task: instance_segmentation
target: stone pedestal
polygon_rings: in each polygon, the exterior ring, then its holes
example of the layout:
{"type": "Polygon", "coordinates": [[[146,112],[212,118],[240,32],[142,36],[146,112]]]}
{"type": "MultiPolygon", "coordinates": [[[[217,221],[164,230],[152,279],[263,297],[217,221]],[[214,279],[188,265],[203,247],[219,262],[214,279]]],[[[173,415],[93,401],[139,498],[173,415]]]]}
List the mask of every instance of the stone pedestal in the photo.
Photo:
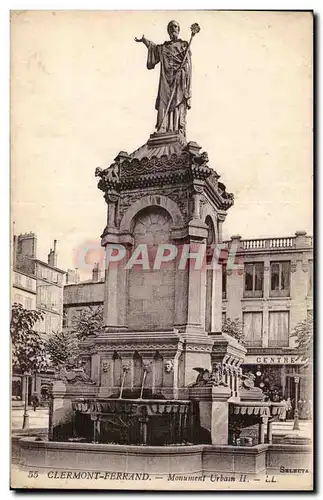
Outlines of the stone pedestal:
{"type": "Polygon", "coordinates": [[[210,431],[211,445],[228,445],[229,414],[228,411],[228,401],[231,396],[229,388],[222,386],[215,387],[210,387],[208,391],[202,392],[202,394],[197,391],[193,396],[199,400],[200,422],[200,426],[210,431]]]}
{"type": "Polygon", "coordinates": [[[85,381],[78,381],[71,383],[62,380],[58,380],[53,383],[50,397],[49,414],[49,440],[57,440],[59,435],[72,438],[73,436],[73,413],[72,404],[73,400],[81,397],[85,399],[88,398],[95,398],[97,395],[97,388],[94,384],[88,385],[83,382],[85,381]]]}
{"type": "Polygon", "coordinates": [[[207,286],[206,251],[221,241],[220,231],[228,209],[233,205],[233,195],[227,192],[218,175],[209,165],[208,156],[196,142],[189,142],[178,132],[152,134],[146,144],[129,155],[123,151],[118,154],[110,167],[104,170],[97,169],[96,174],[99,178],[98,188],[103,191],[107,207],[107,223],[102,235],[101,243],[106,249],[106,264],[104,330],[84,343],[84,352],[92,352],[92,378],[100,387],[100,394],[109,395],[118,389],[116,359],[127,362],[130,368],[124,381],[125,388],[133,389],[140,386],[144,375],[144,366],[147,362],[152,367],[145,379],[145,386],[168,397],[184,397],[187,389],[196,379],[195,367],[203,367],[211,371],[214,339],[207,334],[214,329],[221,331],[221,283],[214,270],[211,286],[207,286]],[[111,377],[102,371],[102,364],[106,358],[111,360],[111,377]]]}

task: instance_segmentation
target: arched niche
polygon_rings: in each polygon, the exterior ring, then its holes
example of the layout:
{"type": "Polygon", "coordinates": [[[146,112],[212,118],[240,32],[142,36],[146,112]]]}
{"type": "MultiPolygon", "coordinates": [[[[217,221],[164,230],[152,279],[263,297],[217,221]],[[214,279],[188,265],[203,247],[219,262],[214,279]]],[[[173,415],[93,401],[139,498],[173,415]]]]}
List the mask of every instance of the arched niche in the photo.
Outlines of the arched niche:
{"type": "Polygon", "coordinates": [[[163,385],[163,358],[159,352],[160,351],[156,351],[153,360],[153,375],[154,375],[153,379],[153,383],[155,390],[162,387],[163,385]]]}
{"type": "Polygon", "coordinates": [[[122,371],[122,360],[120,355],[115,351],[114,352],[112,357],[113,367],[113,385],[117,387],[121,387],[122,371]]]}
{"type": "Polygon", "coordinates": [[[210,246],[215,244],[217,239],[216,237],[216,233],[215,228],[212,217],[209,215],[207,215],[205,219],[205,224],[207,225],[208,231],[207,242],[207,247],[211,247],[210,246]]]}
{"type": "Polygon", "coordinates": [[[142,358],[139,353],[136,350],[133,355],[133,388],[137,388],[141,387],[143,375],[143,365],[142,358]]]}
{"type": "Polygon", "coordinates": [[[127,323],[134,330],[148,330],[164,329],[169,330],[173,328],[174,322],[175,298],[175,262],[171,261],[160,266],[156,269],[153,268],[157,251],[161,245],[171,243],[172,218],[168,211],[162,207],[150,206],[138,212],[132,221],[130,228],[134,238],[133,253],[137,251],[139,245],[143,245],[145,256],[142,252],[138,257],[144,261],[148,256],[148,267],[141,264],[131,266],[128,272],[128,294],[127,323]]]}
{"type": "Polygon", "coordinates": [[[131,233],[131,227],[134,219],[139,212],[145,209],[152,207],[158,207],[163,209],[167,211],[170,216],[174,227],[183,227],[185,223],[183,216],[178,206],[174,201],[167,197],[162,195],[148,195],[141,198],[132,204],[127,210],[124,214],[121,220],[120,225],[120,233],[131,233]]]}

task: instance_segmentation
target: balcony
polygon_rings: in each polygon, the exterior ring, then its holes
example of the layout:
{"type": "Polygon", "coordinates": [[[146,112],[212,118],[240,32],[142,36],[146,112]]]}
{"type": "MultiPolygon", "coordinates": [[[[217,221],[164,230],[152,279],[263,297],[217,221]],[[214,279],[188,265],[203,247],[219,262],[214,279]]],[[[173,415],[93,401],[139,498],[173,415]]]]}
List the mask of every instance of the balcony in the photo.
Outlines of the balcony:
{"type": "Polygon", "coordinates": [[[233,244],[237,244],[240,250],[255,251],[263,250],[288,249],[308,248],[312,248],[313,244],[313,236],[307,236],[305,232],[299,232],[295,233],[295,236],[282,237],[250,239],[241,239],[241,236],[232,236],[231,240],[223,241],[229,246],[233,244]]]}

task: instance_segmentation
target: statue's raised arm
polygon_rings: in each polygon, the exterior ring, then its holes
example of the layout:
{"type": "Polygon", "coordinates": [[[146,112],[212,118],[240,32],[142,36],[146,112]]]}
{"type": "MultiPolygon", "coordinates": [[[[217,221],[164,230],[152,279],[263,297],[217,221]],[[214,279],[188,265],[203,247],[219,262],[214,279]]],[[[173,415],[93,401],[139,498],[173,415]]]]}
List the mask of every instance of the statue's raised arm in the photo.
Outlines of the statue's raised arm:
{"type": "Polygon", "coordinates": [[[146,39],[144,35],[143,34],[141,38],[134,37],[136,38],[133,39],[137,42],[141,42],[145,44],[147,48],[148,48],[150,41],[146,39]]]}
{"type": "Polygon", "coordinates": [[[171,20],[168,24],[167,29],[170,39],[161,45],[157,45],[146,39],[144,35],[140,38],[135,37],[135,41],[144,43],[148,49],[147,62],[147,69],[153,69],[157,63],[161,64],[159,86],[155,106],[157,113],[157,121],[156,126],[157,132],[181,132],[185,137],[186,131],[186,115],[187,111],[190,107],[191,89],[191,75],[192,71],[190,45],[193,37],[200,29],[196,23],[191,26],[191,38],[189,42],[181,40],[179,37],[180,27],[178,22],[171,20]]]}

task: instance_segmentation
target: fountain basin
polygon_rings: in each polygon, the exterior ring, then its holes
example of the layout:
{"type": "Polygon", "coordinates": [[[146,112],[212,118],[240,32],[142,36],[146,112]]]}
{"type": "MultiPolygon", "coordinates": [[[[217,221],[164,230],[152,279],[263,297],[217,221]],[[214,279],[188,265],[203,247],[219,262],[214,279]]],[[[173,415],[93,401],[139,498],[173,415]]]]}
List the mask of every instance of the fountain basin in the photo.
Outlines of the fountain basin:
{"type": "Polygon", "coordinates": [[[78,441],[82,440],[85,442],[140,445],[153,445],[157,446],[177,444],[192,443],[193,439],[192,433],[194,428],[193,421],[192,403],[186,400],[138,399],[124,399],[118,398],[100,399],[96,398],[86,399],[80,398],[72,401],[72,421],[68,430],[60,433],[61,429],[54,429],[53,440],[58,441],[78,441]]]}
{"type": "MultiPolygon", "coordinates": [[[[116,475],[112,478],[111,473],[133,474],[132,473],[149,474],[152,480],[155,475],[167,477],[170,489],[175,482],[169,480],[169,475],[202,475],[221,474],[238,478],[237,474],[248,474],[260,477],[267,473],[275,474],[279,473],[281,467],[289,468],[300,467],[309,471],[304,479],[309,479],[312,468],[311,446],[297,445],[273,445],[267,444],[248,447],[204,445],[178,446],[137,446],[85,443],[80,443],[37,441],[33,438],[21,438],[20,443],[21,450],[19,468],[26,470],[36,469],[41,473],[68,471],[84,471],[88,474],[95,472],[110,473],[110,479],[117,479],[116,475]]],[[[210,483],[210,489],[214,489],[214,483],[210,483]]],[[[105,489],[108,481],[105,481],[105,489]]]]}

